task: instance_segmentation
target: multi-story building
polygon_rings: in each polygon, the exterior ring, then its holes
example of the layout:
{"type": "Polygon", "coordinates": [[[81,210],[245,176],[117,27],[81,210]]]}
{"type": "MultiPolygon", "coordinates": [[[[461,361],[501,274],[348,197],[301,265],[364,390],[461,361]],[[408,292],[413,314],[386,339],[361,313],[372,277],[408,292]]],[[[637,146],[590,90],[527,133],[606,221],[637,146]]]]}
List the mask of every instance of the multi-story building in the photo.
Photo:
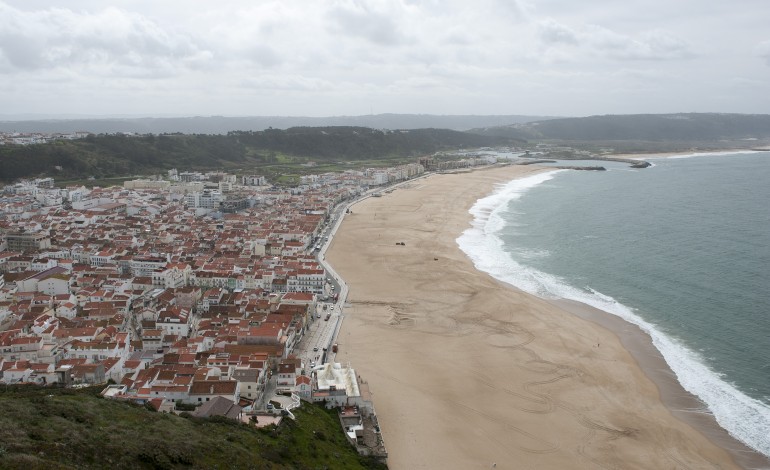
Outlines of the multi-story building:
{"type": "Polygon", "coordinates": [[[164,268],[168,262],[167,258],[157,257],[134,257],[129,263],[131,274],[138,277],[152,277],[154,271],[164,268]]]}
{"type": "Polygon", "coordinates": [[[195,208],[212,209],[216,210],[220,208],[220,203],[224,201],[224,197],[221,191],[204,189],[203,191],[190,193],[185,195],[185,202],[188,207],[195,208]]]}
{"type": "Polygon", "coordinates": [[[251,175],[247,176],[242,176],[242,184],[245,186],[263,186],[267,185],[267,181],[266,177],[257,175],[251,175]]]}
{"type": "Polygon", "coordinates": [[[24,232],[13,232],[6,234],[5,238],[8,251],[23,252],[29,252],[51,248],[51,240],[49,234],[41,231],[41,232],[26,233],[24,232]]]}

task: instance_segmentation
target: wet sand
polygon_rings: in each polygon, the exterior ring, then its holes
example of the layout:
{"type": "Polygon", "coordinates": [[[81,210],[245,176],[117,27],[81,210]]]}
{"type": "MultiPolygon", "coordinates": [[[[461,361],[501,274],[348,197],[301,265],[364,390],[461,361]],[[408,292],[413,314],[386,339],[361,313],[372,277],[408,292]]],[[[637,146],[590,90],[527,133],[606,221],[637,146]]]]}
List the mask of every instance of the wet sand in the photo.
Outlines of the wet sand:
{"type": "MultiPolygon", "coordinates": [[[[740,454],[743,449],[713,423],[679,419],[696,413],[670,410],[689,410],[697,402],[678,385],[654,349],[645,348],[642,332],[618,336],[600,313],[587,311],[589,307],[542,300],[512,288],[475,269],[454,241],[470,224],[469,208],[476,200],[492,192],[495,185],[542,170],[529,166],[513,166],[457,174],[432,175],[387,194],[355,204],[335,236],[327,258],[351,288],[339,340],[338,362],[350,362],[360,376],[369,383],[393,469],[430,469],[519,468],[740,468],[726,448],[740,454]]],[[[749,459],[739,463],[761,462],[755,454],[745,452],[749,459]]],[[[621,333],[629,324],[622,322],[615,328],[621,333]]]]}

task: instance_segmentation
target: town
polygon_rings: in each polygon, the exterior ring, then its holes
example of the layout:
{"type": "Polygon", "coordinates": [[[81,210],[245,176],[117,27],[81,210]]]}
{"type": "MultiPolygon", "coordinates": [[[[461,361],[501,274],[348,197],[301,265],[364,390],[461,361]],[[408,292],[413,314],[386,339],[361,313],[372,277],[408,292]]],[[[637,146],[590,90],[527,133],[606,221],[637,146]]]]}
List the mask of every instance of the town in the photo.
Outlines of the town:
{"type": "Polygon", "coordinates": [[[0,145],[30,145],[47,143],[59,140],[68,140],[81,139],[87,137],[90,133],[81,131],[66,133],[44,133],[38,132],[30,133],[8,132],[0,132],[0,145]]]}
{"type": "Polygon", "coordinates": [[[2,383],[73,387],[104,384],[104,397],[135,402],[166,412],[192,411],[198,416],[222,415],[263,426],[292,417],[291,410],[303,400],[340,408],[340,420],[349,439],[364,456],[387,457],[368,386],[349,365],[335,361],[348,286],[324,260],[324,253],[349,205],[360,198],[379,195],[382,189],[425,175],[425,170],[494,163],[494,157],[476,157],[439,164],[426,156],[417,162],[390,168],[304,176],[297,187],[277,188],[258,175],[169,171],[166,176],[126,181],[122,187],[56,187],[53,178],[26,180],[6,186],[0,197],[0,356],[2,383]]]}

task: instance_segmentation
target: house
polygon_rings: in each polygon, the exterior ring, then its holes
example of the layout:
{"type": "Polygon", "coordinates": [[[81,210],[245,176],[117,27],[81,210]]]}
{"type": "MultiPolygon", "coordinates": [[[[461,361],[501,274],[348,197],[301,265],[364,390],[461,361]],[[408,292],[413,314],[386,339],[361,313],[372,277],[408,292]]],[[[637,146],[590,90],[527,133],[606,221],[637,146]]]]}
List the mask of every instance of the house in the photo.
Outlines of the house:
{"type": "Polygon", "coordinates": [[[104,367],[102,364],[78,364],[71,367],[71,378],[74,383],[87,384],[98,384],[106,382],[104,367]]]}
{"type": "MultiPolygon", "coordinates": [[[[233,369],[231,377],[239,382],[239,392],[242,399],[255,400],[260,398],[265,383],[266,375],[266,369],[263,365],[261,368],[251,364],[246,365],[241,365],[237,366],[233,369]]],[[[264,361],[267,360],[266,354],[264,361]]]]}
{"type": "Polygon", "coordinates": [[[102,329],[98,327],[90,327],[88,328],[59,328],[52,333],[52,339],[59,344],[63,344],[73,340],[83,341],[87,342],[95,340],[97,335],[102,329]]]}
{"type": "Polygon", "coordinates": [[[296,379],[298,374],[301,373],[301,360],[296,358],[286,358],[281,361],[278,366],[276,392],[294,392],[294,388],[296,384],[296,379]]]}
{"type": "Polygon", "coordinates": [[[168,288],[180,288],[186,286],[189,282],[192,270],[189,265],[182,263],[177,263],[175,264],[169,264],[164,268],[158,269],[152,272],[151,276],[153,285],[157,287],[168,288]]]}
{"type": "Polygon", "coordinates": [[[191,310],[195,308],[202,295],[202,291],[200,287],[185,287],[174,290],[174,294],[176,298],[176,303],[179,307],[191,310]]]}
{"type": "Polygon", "coordinates": [[[170,307],[165,310],[161,311],[156,322],[156,328],[162,331],[164,335],[176,335],[186,337],[190,335],[190,326],[191,316],[189,311],[178,307],[170,307]]]}
{"type": "Polygon", "coordinates": [[[296,377],[294,388],[294,393],[302,399],[308,400],[308,401],[312,400],[312,382],[311,377],[305,375],[301,375],[296,377]]]}
{"type": "Polygon", "coordinates": [[[74,340],[64,347],[68,349],[68,357],[73,358],[85,358],[88,362],[93,363],[103,361],[108,358],[116,358],[120,361],[124,361],[130,354],[130,343],[126,342],[122,343],[106,341],[86,341],[74,340]]]}
{"type": "Polygon", "coordinates": [[[38,356],[40,351],[43,346],[44,342],[42,337],[32,336],[27,337],[18,337],[5,339],[1,345],[0,356],[7,360],[16,361],[21,360],[38,361],[38,356]]]}
{"type": "Polygon", "coordinates": [[[223,397],[235,403],[239,402],[240,394],[239,396],[238,382],[235,380],[194,380],[190,388],[189,397],[186,401],[190,403],[197,404],[204,403],[210,401],[216,397],[223,397]]]}
{"type": "Polygon", "coordinates": [[[221,416],[236,420],[239,420],[241,416],[243,408],[230,400],[221,396],[217,396],[207,402],[206,402],[193,412],[193,416],[201,418],[207,418],[213,416],[221,416]]]}
{"type": "Polygon", "coordinates": [[[158,329],[146,329],[141,332],[142,346],[142,350],[147,351],[156,351],[162,349],[162,340],[164,335],[162,331],[158,329]]]}
{"type": "Polygon", "coordinates": [[[315,377],[315,387],[312,394],[312,398],[314,402],[325,402],[327,408],[338,407],[349,405],[363,405],[359,383],[355,371],[351,368],[345,367],[338,363],[328,363],[321,366],[316,366],[313,370],[315,377]]]}
{"type": "Polygon", "coordinates": [[[146,403],[153,407],[157,412],[166,413],[173,413],[175,409],[175,404],[172,400],[164,398],[150,398],[146,403]]]}
{"type": "Polygon", "coordinates": [[[18,279],[16,282],[19,291],[26,292],[40,292],[51,296],[55,295],[70,294],[71,292],[72,279],[65,268],[56,266],[40,272],[35,272],[23,279],[18,279]]]}
{"type": "Polygon", "coordinates": [[[26,383],[30,382],[30,378],[34,372],[28,361],[15,361],[17,362],[6,363],[9,367],[4,367],[2,373],[2,380],[4,384],[22,383],[26,383]]]}
{"type": "Polygon", "coordinates": [[[189,391],[190,389],[188,385],[171,383],[167,385],[158,384],[154,384],[150,387],[149,394],[150,398],[161,398],[173,401],[180,401],[184,402],[189,400],[189,391]]]}
{"type": "Polygon", "coordinates": [[[68,319],[73,319],[77,314],[77,305],[74,303],[69,301],[58,305],[55,308],[55,312],[57,316],[62,317],[68,319]]]}

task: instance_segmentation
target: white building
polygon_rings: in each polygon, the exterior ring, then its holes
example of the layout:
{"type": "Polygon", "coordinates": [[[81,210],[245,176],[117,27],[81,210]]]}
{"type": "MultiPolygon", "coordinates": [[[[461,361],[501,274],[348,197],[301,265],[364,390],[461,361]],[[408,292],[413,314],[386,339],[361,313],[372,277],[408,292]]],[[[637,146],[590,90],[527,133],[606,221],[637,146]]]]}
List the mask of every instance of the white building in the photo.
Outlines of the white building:
{"type": "Polygon", "coordinates": [[[129,264],[132,276],[147,277],[151,277],[154,271],[164,268],[168,262],[167,258],[161,257],[134,257],[129,264]]]}
{"type": "Polygon", "coordinates": [[[242,184],[245,186],[262,186],[267,185],[267,181],[266,177],[257,175],[251,175],[247,176],[242,176],[242,184]]]}
{"type": "Polygon", "coordinates": [[[188,310],[176,308],[171,308],[160,313],[156,323],[156,328],[162,331],[163,335],[176,335],[184,337],[188,337],[190,332],[191,316],[188,310]]]}
{"type": "Polygon", "coordinates": [[[326,401],[326,407],[339,407],[354,404],[356,397],[360,399],[361,395],[358,383],[354,369],[348,367],[344,367],[338,363],[328,363],[316,366],[313,370],[315,377],[315,385],[313,395],[313,401],[319,402],[326,401]]]}
{"type": "Polygon", "coordinates": [[[215,209],[219,209],[221,201],[224,201],[224,197],[221,191],[215,190],[202,190],[204,191],[191,193],[185,195],[185,202],[187,206],[192,208],[215,209]]]}
{"type": "Polygon", "coordinates": [[[151,273],[153,286],[165,288],[178,288],[187,286],[190,281],[192,270],[190,266],[182,263],[183,264],[175,264],[167,266],[165,269],[159,269],[151,273]]]}

